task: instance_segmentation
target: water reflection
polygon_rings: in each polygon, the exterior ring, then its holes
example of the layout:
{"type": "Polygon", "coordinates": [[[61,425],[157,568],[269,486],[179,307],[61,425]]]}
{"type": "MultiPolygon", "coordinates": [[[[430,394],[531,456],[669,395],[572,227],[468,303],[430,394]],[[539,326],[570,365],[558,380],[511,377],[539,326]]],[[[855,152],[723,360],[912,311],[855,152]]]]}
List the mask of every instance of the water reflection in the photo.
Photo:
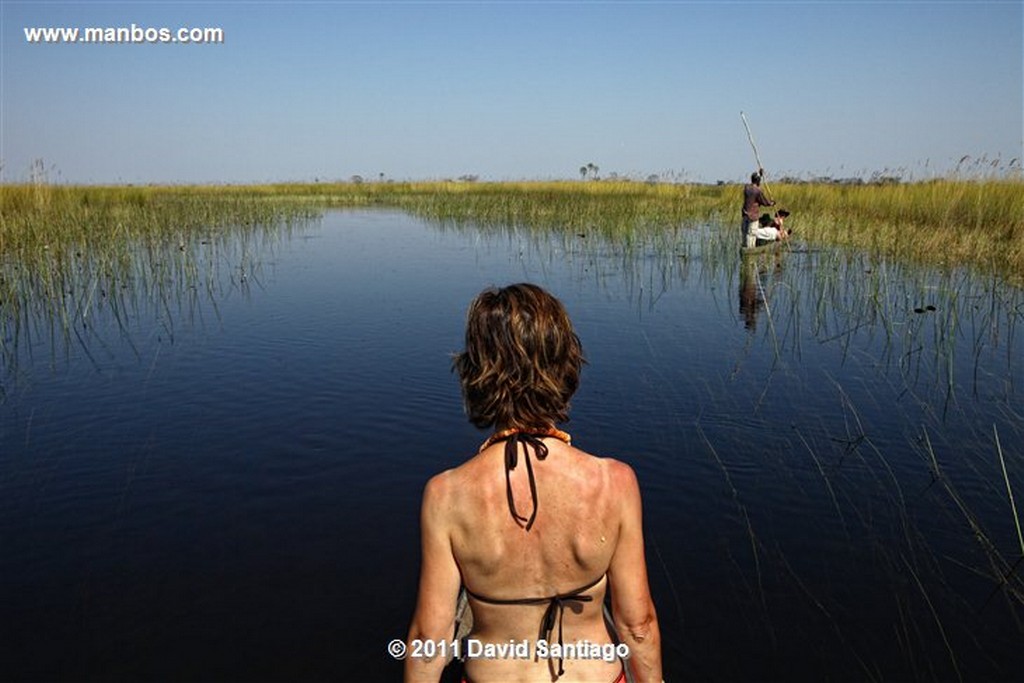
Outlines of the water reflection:
{"type": "Polygon", "coordinates": [[[765,254],[758,256],[741,256],[740,263],[739,296],[739,313],[743,320],[745,328],[751,332],[756,332],[759,314],[766,308],[766,292],[772,287],[772,283],[765,284],[765,280],[770,277],[774,282],[781,282],[784,254],[780,252],[773,254],[765,254]]]}
{"type": "Polygon", "coordinates": [[[155,238],[134,240],[110,247],[90,249],[79,246],[52,246],[19,260],[8,254],[0,262],[0,387],[19,375],[19,367],[41,361],[69,363],[79,359],[100,370],[106,361],[116,361],[123,354],[141,358],[141,346],[154,340],[173,344],[180,330],[216,323],[220,306],[234,298],[247,298],[253,288],[262,288],[266,267],[273,262],[275,249],[293,237],[298,223],[291,222],[219,229],[204,237],[187,241],[155,238]]]}
{"type": "Polygon", "coordinates": [[[3,404],[0,413],[0,572],[10,589],[4,617],[20,627],[5,640],[13,678],[187,679],[398,679],[400,666],[383,655],[388,640],[403,636],[416,592],[418,499],[427,476],[470,455],[482,438],[462,417],[449,354],[460,347],[465,306],[484,286],[529,279],[556,293],[569,309],[589,357],[569,428],[583,447],[629,460],[644,486],[649,562],[671,676],[709,680],[1000,679],[1019,671],[1024,587],[1007,487],[1024,492],[1024,409],[1020,390],[1022,290],[963,271],[939,272],[836,251],[795,251],[742,262],[730,227],[622,233],[424,223],[395,212],[338,212],[291,231],[252,233],[206,244],[140,247],[109,267],[84,255],[61,276],[53,268],[28,275],[5,263],[3,404]]]}
{"type": "Polygon", "coordinates": [[[572,273],[577,284],[619,295],[623,293],[637,304],[638,315],[655,306],[662,295],[683,287],[690,273],[698,241],[692,228],[677,226],[673,229],[635,227],[610,235],[607,230],[567,231],[551,226],[513,226],[505,224],[481,224],[468,221],[428,221],[429,225],[443,234],[458,235],[489,251],[509,252],[521,264],[524,277],[531,276],[531,270],[536,269],[542,276],[562,270],[572,273]]]}

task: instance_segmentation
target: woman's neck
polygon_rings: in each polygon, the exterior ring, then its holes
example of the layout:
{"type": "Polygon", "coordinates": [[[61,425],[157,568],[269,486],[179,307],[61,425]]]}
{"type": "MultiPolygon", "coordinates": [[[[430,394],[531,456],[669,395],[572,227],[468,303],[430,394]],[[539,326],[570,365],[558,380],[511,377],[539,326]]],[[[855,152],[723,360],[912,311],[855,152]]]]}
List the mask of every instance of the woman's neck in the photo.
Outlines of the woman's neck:
{"type": "Polygon", "coordinates": [[[481,451],[494,444],[503,441],[516,434],[528,434],[534,436],[555,438],[567,444],[571,444],[571,435],[550,425],[546,427],[510,427],[497,429],[484,443],[480,449],[481,451]]]}

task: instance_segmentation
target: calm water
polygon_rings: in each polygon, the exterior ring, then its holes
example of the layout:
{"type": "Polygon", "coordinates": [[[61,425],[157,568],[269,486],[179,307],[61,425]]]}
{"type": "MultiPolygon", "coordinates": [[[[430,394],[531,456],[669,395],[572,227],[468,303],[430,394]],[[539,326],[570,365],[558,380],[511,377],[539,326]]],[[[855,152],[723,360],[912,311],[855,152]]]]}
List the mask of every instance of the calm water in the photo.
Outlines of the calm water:
{"type": "Polygon", "coordinates": [[[1015,678],[1024,666],[1024,568],[1016,567],[1003,590],[998,579],[1021,555],[996,443],[997,435],[1019,506],[1024,508],[1022,291],[961,273],[942,275],[822,251],[769,256],[742,267],[726,238],[680,232],[655,246],[614,247],[586,234],[560,237],[429,224],[397,212],[339,212],[281,234],[195,246],[190,279],[168,275],[155,285],[124,287],[115,307],[100,295],[64,337],[39,310],[4,319],[0,406],[0,678],[19,679],[239,680],[397,680],[401,667],[384,652],[388,640],[405,635],[417,588],[419,494],[427,477],[470,456],[484,436],[465,422],[449,357],[460,348],[465,306],[485,286],[529,279],[565,301],[589,359],[569,428],[580,448],[621,458],[637,469],[644,495],[649,571],[662,625],[667,680],[994,680],[1015,678]]]}

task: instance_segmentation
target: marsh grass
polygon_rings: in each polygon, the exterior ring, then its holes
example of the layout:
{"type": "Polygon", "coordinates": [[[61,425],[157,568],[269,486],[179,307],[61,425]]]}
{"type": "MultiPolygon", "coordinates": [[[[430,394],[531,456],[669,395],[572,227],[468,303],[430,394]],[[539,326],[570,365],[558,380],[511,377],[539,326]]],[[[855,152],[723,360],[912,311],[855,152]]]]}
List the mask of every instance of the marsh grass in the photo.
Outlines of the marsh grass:
{"type": "MultiPolygon", "coordinates": [[[[677,185],[619,181],[570,181],[485,183],[440,181],[403,183],[298,183],[249,186],[114,187],[55,186],[40,182],[0,187],[0,254],[22,253],[26,249],[88,236],[91,243],[143,235],[173,237],[230,223],[237,225],[264,223],[286,213],[317,212],[330,207],[393,207],[436,222],[525,227],[605,236],[627,245],[640,236],[718,222],[738,228],[740,189],[737,185],[677,185]]],[[[1014,281],[1024,279],[1024,184],[1019,177],[959,177],[910,183],[774,183],[771,191],[780,204],[794,211],[790,222],[800,240],[814,244],[846,246],[906,260],[948,266],[972,266],[1014,281]]]]}
{"type": "Polygon", "coordinates": [[[172,325],[171,307],[195,307],[196,295],[215,286],[214,270],[224,264],[209,260],[211,254],[223,253],[226,244],[242,244],[243,253],[234,267],[246,268],[252,236],[279,232],[282,227],[316,214],[302,204],[266,201],[248,192],[149,188],[75,188],[36,183],[0,187],[0,358],[8,369],[14,368],[18,354],[32,348],[32,339],[48,338],[51,353],[74,344],[90,355],[93,316],[110,315],[121,330],[127,329],[129,319],[146,305],[163,309],[165,325],[172,325]]]}
{"type": "MultiPolygon", "coordinates": [[[[738,238],[738,186],[667,185],[632,182],[575,182],[470,183],[466,182],[297,184],[212,187],[79,187],[35,183],[0,186],[0,301],[7,329],[0,344],[11,344],[18,314],[30,306],[49,308],[57,327],[67,329],[93,304],[126,287],[145,288],[152,282],[168,281],[167,270],[173,266],[186,286],[196,286],[195,249],[223,236],[243,234],[313,217],[329,207],[396,207],[443,227],[506,233],[507,239],[559,243],[561,256],[580,264],[581,274],[607,266],[606,254],[618,255],[623,270],[633,270],[637,286],[653,301],[685,263],[701,260],[705,269],[735,268],[738,238]],[[658,261],[656,268],[636,268],[643,259],[658,261]]],[[[813,307],[793,306],[795,312],[814,310],[811,325],[846,344],[860,326],[887,337],[887,348],[896,349],[893,336],[911,334],[922,325],[910,312],[929,304],[923,294],[905,294],[898,304],[890,303],[892,273],[913,273],[899,264],[934,264],[944,276],[937,286],[946,302],[933,317],[944,323],[928,327],[938,341],[955,342],[960,316],[984,316],[976,290],[967,298],[958,294],[974,270],[989,274],[993,307],[1003,282],[1020,283],[1024,270],[1024,182],[984,177],[911,183],[845,185],[800,183],[773,185],[774,196],[793,210],[797,252],[837,245],[851,248],[843,253],[828,249],[808,257],[810,281],[795,282],[754,271],[764,308],[776,309],[787,298],[814,297],[813,307]],[[778,303],[774,290],[787,287],[778,303]],[[850,277],[865,285],[850,288],[850,277]]],[[[909,372],[922,372],[925,356],[905,342],[891,358],[909,372]]],[[[768,321],[777,354],[801,322],[793,315],[777,326],[774,313],[768,321]]],[[[947,386],[952,386],[952,353],[927,367],[930,374],[944,360],[947,386]]]]}
{"type": "MultiPolygon", "coordinates": [[[[1024,182],[1017,177],[959,177],[911,183],[869,183],[848,185],[833,183],[775,183],[771,191],[779,203],[794,211],[790,223],[802,243],[851,247],[876,255],[941,266],[971,266],[1019,282],[1024,278],[1024,182]]],[[[283,185],[250,188],[256,196],[299,199],[320,206],[394,206],[435,221],[528,227],[583,233],[595,232],[627,244],[639,235],[718,222],[738,230],[740,189],[737,185],[672,185],[631,182],[565,182],[473,183],[455,182],[283,185]]]]}
{"type": "Polygon", "coordinates": [[[994,272],[1019,283],[1024,279],[1024,184],[1018,180],[936,180],[922,183],[873,185],[799,184],[775,186],[774,195],[794,212],[793,224],[800,239],[819,244],[846,246],[905,260],[950,267],[973,266],[985,272],[994,272]]]}

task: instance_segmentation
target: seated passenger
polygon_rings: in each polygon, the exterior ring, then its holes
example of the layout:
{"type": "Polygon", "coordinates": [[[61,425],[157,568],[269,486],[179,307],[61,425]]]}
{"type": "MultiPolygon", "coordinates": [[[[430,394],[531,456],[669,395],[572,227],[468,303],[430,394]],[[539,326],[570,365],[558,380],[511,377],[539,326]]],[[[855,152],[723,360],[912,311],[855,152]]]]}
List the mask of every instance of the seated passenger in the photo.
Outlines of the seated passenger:
{"type": "Polygon", "coordinates": [[[756,226],[751,226],[749,233],[755,237],[757,246],[774,241],[787,239],[792,232],[784,228],[784,220],[791,214],[787,210],[781,209],[773,216],[767,213],[761,216],[756,226]]]}

